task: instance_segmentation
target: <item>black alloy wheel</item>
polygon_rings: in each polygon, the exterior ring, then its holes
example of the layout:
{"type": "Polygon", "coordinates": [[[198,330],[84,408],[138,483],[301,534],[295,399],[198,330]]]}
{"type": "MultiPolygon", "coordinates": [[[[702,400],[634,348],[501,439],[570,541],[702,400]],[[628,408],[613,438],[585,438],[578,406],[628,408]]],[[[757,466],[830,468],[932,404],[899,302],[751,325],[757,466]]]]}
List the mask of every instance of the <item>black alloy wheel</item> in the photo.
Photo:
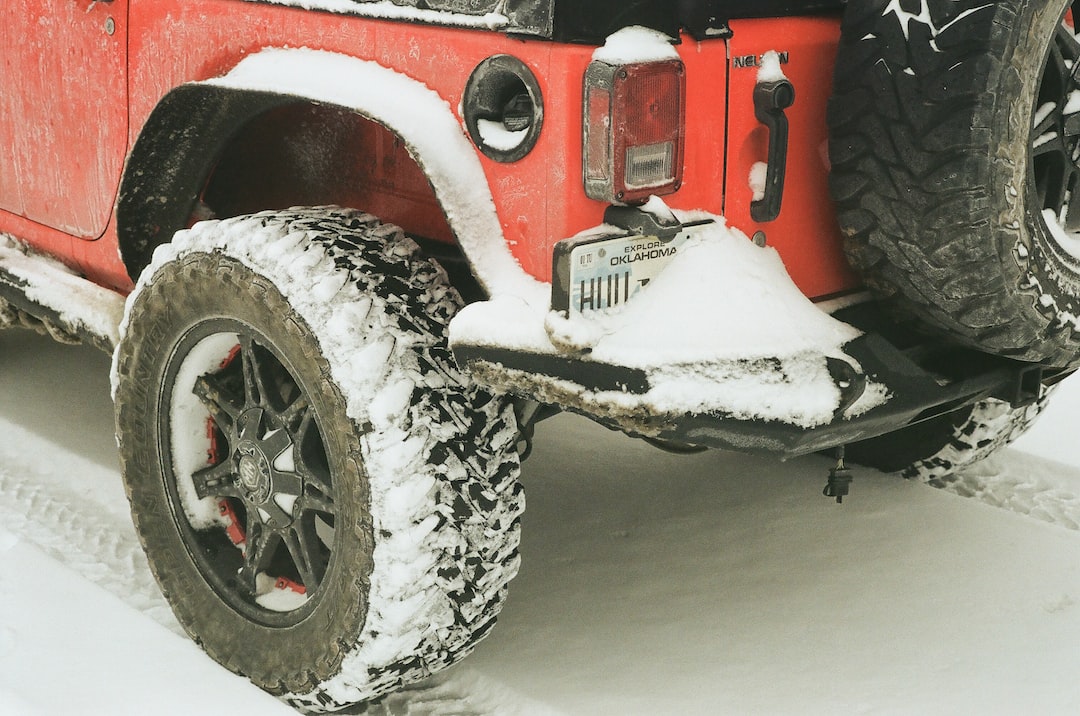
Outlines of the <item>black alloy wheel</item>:
{"type": "MultiPolygon", "coordinates": [[[[317,592],[332,559],[335,506],[333,480],[312,403],[302,382],[286,367],[287,362],[271,341],[253,328],[228,319],[217,319],[199,324],[180,343],[167,370],[162,396],[171,396],[176,388],[176,377],[192,350],[205,343],[228,343],[231,335],[238,341],[217,369],[199,376],[191,390],[208,412],[209,464],[190,475],[197,499],[213,498],[222,520],[216,529],[197,529],[186,516],[174,468],[165,467],[172,512],[203,575],[226,602],[252,620],[278,626],[300,620],[311,610],[304,608],[317,592]]],[[[171,447],[172,426],[164,418],[160,426],[162,444],[171,447]]],[[[158,413],[168,417],[169,409],[158,413]]]]}
{"type": "Polygon", "coordinates": [[[1080,42],[1077,38],[1070,7],[1065,13],[1055,32],[1041,74],[1034,110],[1030,142],[1032,180],[1037,200],[1036,207],[1051,228],[1051,234],[1068,253],[1080,251],[1080,237],[1073,238],[1053,230],[1055,224],[1067,234],[1080,233],[1080,104],[1080,42]],[[1076,242],[1075,248],[1068,242],[1076,242]]]}

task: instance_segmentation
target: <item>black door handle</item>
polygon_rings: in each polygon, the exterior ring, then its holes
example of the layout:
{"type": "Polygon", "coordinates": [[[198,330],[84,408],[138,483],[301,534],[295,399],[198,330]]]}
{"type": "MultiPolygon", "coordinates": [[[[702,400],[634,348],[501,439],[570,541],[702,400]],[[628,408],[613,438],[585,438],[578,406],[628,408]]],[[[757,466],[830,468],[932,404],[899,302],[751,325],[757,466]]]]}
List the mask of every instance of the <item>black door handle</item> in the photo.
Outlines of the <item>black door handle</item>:
{"type": "Polygon", "coordinates": [[[760,82],[754,86],[753,98],[756,118],[767,127],[769,133],[768,162],[763,198],[751,202],[751,218],[756,222],[762,223],[775,220],[780,213],[785,180],[788,143],[788,121],[784,111],[793,104],[795,97],[793,85],[786,79],[760,82]]]}

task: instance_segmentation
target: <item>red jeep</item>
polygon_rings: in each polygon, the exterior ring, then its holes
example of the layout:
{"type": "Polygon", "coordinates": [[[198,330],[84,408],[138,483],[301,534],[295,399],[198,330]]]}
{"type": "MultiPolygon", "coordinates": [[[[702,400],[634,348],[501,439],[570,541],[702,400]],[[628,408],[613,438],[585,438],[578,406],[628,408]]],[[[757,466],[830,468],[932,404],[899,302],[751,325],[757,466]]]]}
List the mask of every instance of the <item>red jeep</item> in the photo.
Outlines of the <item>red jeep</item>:
{"type": "Polygon", "coordinates": [[[841,500],[851,481],[842,457],[932,480],[1003,445],[1035,416],[1047,387],[1070,372],[1080,354],[1080,92],[1072,2],[944,0],[577,0],[73,0],[49,5],[16,1],[0,26],[0,323],[26,325],[111,350],[119,448],[134,519],[158,582],[186,630],[219,662],[305,710],[330,711],[375,697],[454,663],[491,629],[517,567],[523,496],[516,478],[536,421],[565,408],[668,449],[734,448],[790,456],[837,448],[825,494],[841,500]]]}

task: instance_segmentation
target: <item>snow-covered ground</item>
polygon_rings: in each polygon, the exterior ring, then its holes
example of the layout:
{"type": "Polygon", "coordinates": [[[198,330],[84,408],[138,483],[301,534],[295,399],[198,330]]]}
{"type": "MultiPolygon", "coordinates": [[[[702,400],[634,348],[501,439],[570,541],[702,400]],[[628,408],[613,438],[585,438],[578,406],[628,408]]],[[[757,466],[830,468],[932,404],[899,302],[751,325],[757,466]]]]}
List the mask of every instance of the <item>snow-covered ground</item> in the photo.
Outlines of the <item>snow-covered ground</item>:
{"type": "MultiPolygon", "coordinates": [[[[529,501],[524,526],[522,570],[495,632],[462,665],[369,711],[373,714],[592,714],[1076,713],[1080,706],[1080,448],[1074,436],[1080,411],[1080,383],[1067,381],[1032,432],[999,458],[968,475],[963,484],[971,499],[861,469],[843,506],[821,496],[829,461],[814,456],[785,463],[719,451],[684,458],[667,455],[571,416],[539,425],[535,452],[523,473],[529,501]]],[[[63,347],[24,331],[0,331],[0,714],[271,714],[291,711],[210,662],[183,636],[157,593],[129,522],[114,451],[107,357],[91,349],[63,347]]]]}

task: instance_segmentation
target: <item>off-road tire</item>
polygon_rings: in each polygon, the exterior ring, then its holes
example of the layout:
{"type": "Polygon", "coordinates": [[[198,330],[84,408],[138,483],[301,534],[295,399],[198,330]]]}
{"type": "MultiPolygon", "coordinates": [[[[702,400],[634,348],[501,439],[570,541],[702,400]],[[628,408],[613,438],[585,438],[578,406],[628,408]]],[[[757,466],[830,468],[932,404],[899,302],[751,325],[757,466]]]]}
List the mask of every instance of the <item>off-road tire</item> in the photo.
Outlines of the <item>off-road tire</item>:
{"type": "Polygon", "coordinates": [[[831,183],[847,255],[871,288],[925,325],[965,345],[1018,359],[1064,365],[1075,363],[1080,349],[1080,248],[1069,251],[1041,213],[1069,203],[1061,184],[1075,185],[1078,172],[1075,161],[1057,161],[1077,148],[1080,128],[1062,114],[1067,97],[1078,86],[1061,60],[1080,59],[1080,43],[1058,31],[1072,2],[1017,0],[987,3],[982,0],[871,0],[847,3],[829,108],[831,183]],[[1036,111],[1052,100],[1058,104],[1036,127],[1036,111]]]}
{"type": "MultiPolygon", "coordinates": [[[[447,325],[461,303],[440,267],[420,256],[416,245],[396,228],[349,209],[319,208],[271,212],[197,225],[157,251],[130,298],[113,366],[118,439],[124,478],[136,526],[155,576],[182,626],[217,661],[305,711],[329,711],[370,699],[446,667],[468,653],[491,628],[518,566],[519,523],[524,504],[515,445],[518,429],[510,401],[475,388],[456,368],[445,341],[447,325]],[[281,466],[268,451],[265,489],[277,491],[277,474],[291,470],[305,480],[291,511],[299,535],[313,514],[334,527],[323,547],[305,547],[291,565],[317,585],[302,605],[269,611],[238,586],[245,572],[228,582],[228,558],[243,567],[258,551],[249,540],[245,553],[226,541],[228,522],[200,522],[203,502],[180,495],[186,479],[252,515],[256,499],[244,480],[260,473],[243,464],[226,426],[263,413],[279,392],[286,407],[269,407],[293,441],[293,465],[281,466]],[[178,431],[187,422],[211,427],[210,456],[171,457],[188,443],[178,431]],[[206,465],[232,463],[217,487],[199,471],[185,472],[182,459],[206,465]],[[210,365],[194,404],[185,391],[193,390],[189,360],[210,365]],[[240,418],[210,417],[229,405],[226,393],[245,406],[240,418]],[[212,350],[234,333],[240,346],[218,359],[212,350]],[[304,431],[298,427],[301,413],[312,417],[304,431]],[[263,367],[248,369],[248,352],[263,367]],[[192,404],[206,412],[185,418],[192,404]],[[221,387],[234,380],[232,394],[221,387]]],[[[293,553],[278,542],[274,564],[289,567],[293,553]]],[[[273,524],[240,518],[259,535],[271,534],[273,524]]]]}
{"type": "Polygon", "coordinates": [[[847,446],[846,455],[851,462],[891,473],[897,473],[906,478],[920,480],[940,487],[954,474],[989,457],[1023,434],[1045,407],[1047,396],[1045,391],[1039,400],[1025,407],[1013,408],[1006,402],[995,399],[985,399],[967,408],[929,420],[883,436],[847,446]]]}

